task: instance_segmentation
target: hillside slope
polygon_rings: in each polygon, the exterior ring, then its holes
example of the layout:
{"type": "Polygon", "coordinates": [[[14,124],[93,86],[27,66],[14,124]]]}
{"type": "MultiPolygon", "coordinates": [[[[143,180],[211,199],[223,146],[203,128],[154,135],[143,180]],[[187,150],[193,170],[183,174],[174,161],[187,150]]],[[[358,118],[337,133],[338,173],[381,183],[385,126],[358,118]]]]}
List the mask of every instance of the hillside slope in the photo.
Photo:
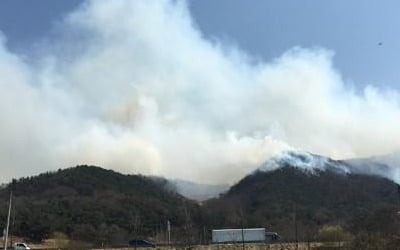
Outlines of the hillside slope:
{"type": "Polygon", "coordinates": [[[340,224],[349,228],[355,218],[367,218],[362,216],[372,214],[382,208],[390,208],[385,211],[398,211],[398,197],[396,184],[386,178],[354,172],[348,163],[310,154],[297,153],[288,154],[265,163],[259,170],[245,177],[218,198],[205,201],[200,207],[196,202],[189,200],[178,194],[171,187],[171,183],[165,179],[135,175],[123,175],[113,171],[91,166],[81,166],[16,180],[0,189],[0,228],[5,226],[9,193],[13,189],[14,197],[12,227],[12,234],[39,240],[47,238],[57,232],[65,233],[70,239],[87,241],[100,245],[104,243],[126,243],[129,238],[149,238],[165,242],[167,220],[171,221],[174,240],[181,241],[204,242],[210,229],[220,228],[261,227],[278,232],[287,240],[294,239],[296,228],[301,239],[307,239],[311,235],[315,236],[321,226],[328,224],[340,224]]]}
{"type": "MultiPolygon", "coordinates": [[[[323,224],[339,224],[348,225],[353,218],[359,215],[371,212],[383,207],[394,206],[398,203],[397,188],[395,183],[385,178],[369,175],[347,173],[337,170],[342,168],[333,168],[325,167],[308,170],[303,168],[294,167],[289,164],[281,162],[281,167],[271,171],[257,171],[243,179],[235,185],[225,194],[218,199],[209,200],[206,204],[210,222],[219,227],[239,226],[261,226],[271,230],[280,232],[287,238],[293,238],[296,226],[302,234],[318,230],[323,224]]],[[[329,164],[335,164],[331,160],[329,164]]]]}
{"type": "Polygon", "coordinates": [[[170,220],[174,227],[181,227],[189,220],[195,220],[199,209],[197,205],[174,192],[166,189],[167,180],[150,178],[138,175],[123,175],[113,171],[91,166],[80,166],[51,173],[47,173],[32,177],[15,180],[4,189],[0,190],[0,227],[4,228],[9,191],[13,190],[14,195],[13,218],[15,218],[12,229],[14,234],[38,240],[45,238],[55,232],[62,232],[74,239],[80,239],[93,242],[103,241],[122,242],[133,235],[156,235],[158,230],[165,227],[166,221],[170,220]]]}

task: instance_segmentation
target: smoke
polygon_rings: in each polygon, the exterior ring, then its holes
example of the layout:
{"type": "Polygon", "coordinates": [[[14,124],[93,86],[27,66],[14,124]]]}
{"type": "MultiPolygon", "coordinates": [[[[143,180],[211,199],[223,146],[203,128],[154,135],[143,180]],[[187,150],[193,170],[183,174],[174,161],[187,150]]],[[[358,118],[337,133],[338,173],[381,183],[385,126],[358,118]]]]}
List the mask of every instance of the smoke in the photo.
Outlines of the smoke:
{"type": "Polygon", "coordinates": [[[193,21],[185,1],[159,0],[122,0],[108,1],[94,0],[86,2],[55,26],[53,34],[31,48],[31,53],[17,54],[8,51],[4,35],[0,44],[0,106],[1,110],[0,145],[1,182],[12,178],[80,164],[94,164],[124,172],[160,175],[209,183],[224,183],[236,180],[254,169],[267,159],[285,150],[296,148],[336,158],[347,158],[389,153],[400,148],[400,113],[399,92],[368,86],[360,92],[345,82],[332,64],[334,52],[320,48],[293,48],[270,62],[256,61],[244,52],[232,45],[205,39],[193,21]]]}
{"type": "MultiPolygon", "coordinates": [[[[333,160],[329,158],[323,156],[312,154],[311,153],[298,150],[292,150],[290,151],[283,151],[279,156],[273,157],[264,163],[256,172],[260,170],[263,171],[275,170],[275,169],[287,166],[295,167],[300,169],[307,170],[308,173],[316,173],[315,170],[327,170],[343,174],[349,174],[353,172],[352,166],[349,162],[345,161],[341,161],[333,160]]],[[[367,174],[375,174],[370,172],[367,174]]],[[[368,171],[363,171],[364,174],[368,171]]],[[[382,173],[376,173],[379,175],[382,173]]]]}

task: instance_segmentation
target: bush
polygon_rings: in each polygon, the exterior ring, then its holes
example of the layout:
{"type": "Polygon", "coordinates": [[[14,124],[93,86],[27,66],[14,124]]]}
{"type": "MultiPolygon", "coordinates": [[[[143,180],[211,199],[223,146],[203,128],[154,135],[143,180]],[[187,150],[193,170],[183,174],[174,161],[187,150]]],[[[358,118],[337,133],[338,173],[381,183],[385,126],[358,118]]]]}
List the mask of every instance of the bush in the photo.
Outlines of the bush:
{"type": "Polygon", "coordinates": [[[351,235],[342,228],[342,226],[338,225],[325,225],[319,230],[318,235],[318,239],[322,242],[338,243],[339,247],[340,246],[342,242],[348,241],[351,239],[351,235]]]}
{"type": "Polygon", "coordinates": [[[61,232],[54,232],[51,236],[52,240],[53,238],[54,247],[57,248],[63,248],[67,247],[70,241],[67,235],[61,232]]]}

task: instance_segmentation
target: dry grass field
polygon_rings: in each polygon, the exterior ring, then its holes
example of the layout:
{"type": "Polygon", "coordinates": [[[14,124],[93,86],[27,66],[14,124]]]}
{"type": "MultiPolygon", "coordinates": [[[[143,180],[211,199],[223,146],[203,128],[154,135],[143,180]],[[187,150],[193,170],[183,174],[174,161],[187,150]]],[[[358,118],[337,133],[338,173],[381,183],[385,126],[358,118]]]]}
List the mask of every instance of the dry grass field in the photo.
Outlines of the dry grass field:
{"type": "MultiPolygon", "coordinates": [[[[127,247],[115,248],[110,248],[106,247],[102,248],[91,248],[87,245],[77,243],[71,244],[66,248],[64,244],[58,245],[60,242],[52,240],[48,240],[40,244],[28,244],[33,249],[52,250],[57,249],[80,250],[87,250],[91,249],[96,250],[130,250],[134,249],[139,250],[244,250],[310,250],[324,250],[339,249],[339,248],[335,247],[325,247],[320,243],[297,243],[299,244],[291,243],[260,244],[245,244],[243,249],[242,244],[232,244],[210,245],[203,245],[181,246],[158,246],[154,248],[127,247]]],[[[20,238],[16,239],[13,239],[13,242],[21,241],[23,242],[24,240],[20,238]]],[[[4,241],[0,240],[0,249],[2,249],[4,241]]],[[[346,248],[340,248],[341,250],[346,248]]]]}
{"type": "MultiPolygon", "coordinates": [[[[279,243],[277,244],[245,244],[244,249],[247,250],[306,250],[319,249],[322,245],[319,243],[300,243],[296,245],[295,243],[279,243]]],[[[166,246],[153,248],[156,250],[181,250],[185,249],[196,250],[242,250],[243,246],[240,244],[225,244],[221,245],[210,245],[194,246],[186,247],[182,246],[176,247],[170,247],[166,246]]],[[[133,249],[135,248],[108,248],[105,250],[124,250],[133,249]]],[[[144,250],[149,248],[136,248],[139,250],[144,250]]],[[[100,250],[99,248],[95,250],[100,250]]]]}

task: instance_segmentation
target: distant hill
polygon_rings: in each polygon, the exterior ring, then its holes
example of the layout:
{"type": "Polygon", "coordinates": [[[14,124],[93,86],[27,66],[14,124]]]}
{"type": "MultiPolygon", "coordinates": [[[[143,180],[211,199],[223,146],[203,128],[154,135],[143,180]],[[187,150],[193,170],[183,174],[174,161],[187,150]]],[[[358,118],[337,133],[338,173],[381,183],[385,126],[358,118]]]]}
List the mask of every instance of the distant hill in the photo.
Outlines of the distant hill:
{"type": "Polygon", "coordinates": [[[229,189],[230,185],[211,185],[192,182],[183,180],[176,179],[174,180],[170,180],[172,187],[173,188],[180,194],[187,198],[192,199],[198,201],[204,201],[208,199],[215,198],[219,197],[219,195],[225,192],[229,189]]]}
{"type": "Polygon", "coordinates": [[[398,205],[397,185],[390,180],[379,176],[351,173],[351,167],[346,162],[333,160],[325,157],[308,154],[301,154],[292,152],[280,158],[276,158],[265,163],[260,169],[244,178],[218,199],[212,199],[205,204],[209,222],[218,227],[262,226],[270,230],[281,232],[286,238],[294,238],[295,228],[303,234],[314,232],[321,226],[325,224],[340,224],[347,225],[355,216],[371,212],[383,207],[398,205]]]}
{"type": "Polygon", "coordinates": [[[12,189],[14,195],[13,218],[13,225],[12,232],[17,235],[39,240],[48,237],[55,232],[62,232],[74,239],[96,242],[104,241],[109,242],[126,242],[127,238],[142,235],[156,237],[158,233],[164,235],[167,220],[171,221],[173,227],[179,228],[195,221],[199,213],[199,208],[195,203],[168,189],[168,182],[161,178],[155,179],[138,175],[124,175],[97,167],[91,166],[80,166],[48,173],[32,177],[15,180],[0,191],[0,228],[4,228],[6,220],[6,214],[9,194],[12,189]]]}

